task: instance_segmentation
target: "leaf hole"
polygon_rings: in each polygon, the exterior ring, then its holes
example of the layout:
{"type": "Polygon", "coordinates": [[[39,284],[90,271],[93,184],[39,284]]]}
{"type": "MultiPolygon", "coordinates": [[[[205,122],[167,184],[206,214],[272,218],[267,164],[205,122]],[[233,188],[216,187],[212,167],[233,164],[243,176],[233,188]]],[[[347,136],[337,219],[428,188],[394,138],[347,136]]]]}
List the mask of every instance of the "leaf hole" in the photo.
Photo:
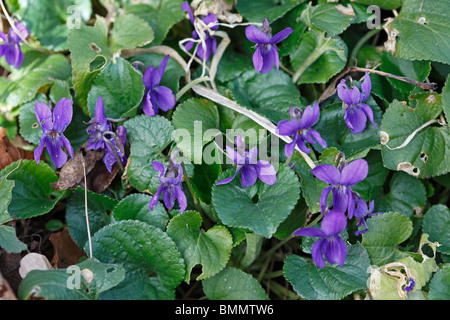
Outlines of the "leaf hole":
{"type": "Polygon", "coordinates": [[[106,273],[109,273],[107,274],[115,272],[117,269],[115,267],[111,267],[106,269],[106,273]]]}
{"type": "Polygon", "coordinates": [[[428,244],[427,245],[426,243],[421,246],[421,253],[431,259],[433,259],[435,256],[433,248],[428,244]]]}
{"type": "Polygon", "coordinates": [[[421,160],[425,163],[426,163],[428,159],[428,155],[423,151],[422,150],[419,156],[421,160]]]}
{"type": "Polygon", "coordinates": [[[97,53],[101,51],[101,48],[99,47],[94,43],[90,43],[89,45],[92,50],[97,53]]]}
{"type": "Polygon", "coordinates": [[[32,124],[31,128],[34,129],[38,128],[39,126],[40,125],[36,122],[32,124]]]}
{"type": "Polygon", "coordinates": [[[257,204],[259,200],[259,196],[260,195],[256,194],[252,197],[252,203],[257,204]]]}
{"type": "Polygon", "coordinates": [[[92,72],[102,69],[105,66],[107,62],[105,57],[100,55],[97,55],[90,63],[89,68],[91,73],[92,72]]]}

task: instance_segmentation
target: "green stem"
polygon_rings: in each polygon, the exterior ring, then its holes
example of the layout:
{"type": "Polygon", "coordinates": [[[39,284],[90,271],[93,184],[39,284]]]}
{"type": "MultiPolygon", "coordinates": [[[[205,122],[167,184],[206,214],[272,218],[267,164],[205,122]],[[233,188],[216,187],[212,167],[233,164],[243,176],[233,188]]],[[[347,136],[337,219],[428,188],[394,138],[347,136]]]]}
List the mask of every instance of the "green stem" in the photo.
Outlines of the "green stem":
{"type": "Polygon", "coordinates": [[[210,227],[208,221],[205,216],[202,209],[201,208],[200,203],[191,184],[189,176],[188,177],[186,169],[183,161],[181,164],[183,170],[183,174],[184,178],[194,202],[194,204],[197,210],[201,215],[205,224],[205,227],[208,229],[210,227]]]}
{"type": "Polygon", "coordinates": [[[305,228],[311,227],[318,223],[323,217],[321,213],[317,218],[316,216],[316,219],[311,222],[311,223],[304,227],[305,228]]]}
{"type": "Polygon", "coordinates": [[[285,244],[290,240],[294,237],[293,236],[289,236],[289,237],[279,242],[268,250],[263,254],[262,254],[258,260],[260,260],[264,261],[270,256],[278,249],[285,244]]]}
{"type": "Polygon", "coordinates": [[[184,94],[195,85],[200,84],[198,83],[204,82],[209,80],[209,77],[207,76],[203,76],[205,77],[200,77],[188,83],[181,89],[179,91],[176,95],[176,101],[178,101],[181,97],[184,94]]]}
{"type": "Polygon", "coordinates": [[[357,54],[362,46],[371,38],[376,34],[382,30],[382,28],[377,28],[379,29],[374,29],[366,33],[357,43],[353,49],[349,58],[356,57],[357,54]]]}
{"type": "Polygon", "coordinates": [[[332,38],[325,38],[323,34],[321,34],[317,46],[303,62],[302,64],[297,70],[293,76],[292,80],[296,84],[301,76],[325,51],[328,41],[332,38]]]}
{"type": "Polygon", "coordinates": [[[105,142],[107,142],[113,151],[115,157],[118,165],[122,172],[122,173],[124,172],[124,168],[121,161],[120,157],[118,155],[115,147],[108,139],[104,139],[105,142]]]}
{"type": "Polygon", "coordinates": [[[298,300],[302,298],[296,294],[280,284],[276,282],[272,282],[271,285],[270,290],[280,298],[283,299],[298,300]]]}

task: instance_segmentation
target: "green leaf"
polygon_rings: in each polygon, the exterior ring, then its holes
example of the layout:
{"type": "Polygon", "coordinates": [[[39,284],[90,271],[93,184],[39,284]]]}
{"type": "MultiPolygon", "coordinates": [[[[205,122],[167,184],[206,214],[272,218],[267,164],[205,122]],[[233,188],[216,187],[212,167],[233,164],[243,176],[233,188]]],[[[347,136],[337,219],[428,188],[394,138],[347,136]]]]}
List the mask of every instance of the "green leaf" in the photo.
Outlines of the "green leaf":
{"type": "Polygon", "coordinates": [[[221,82],[227,82],[232,80],[240,76],[243,72],[253,69],[252,59],[247,55],[242,54],[232,50],[232,48],[227,48],[224,53],[222,58],[219,63],[216,76],[216,79],[221,82]]]}
{"type": "Polygon", "coordinates": [[[113,52],[125,49],[130,49],[141,46],[149,44],[154,38],[153,31],[151,27],[142,19],[134,15],[130,14],[124,14],[115,19],[114,23],[114,27],[111,36],[111,47],[113,52]],[[136,32],[137,29],[140,32],[136,32]]]}
{"type": "Polygon", "coordinates": [[[72,96],[70,92],[70,86],[68,81],[66,80],[55,80],[51,88],[50,89],[49,96],[54,105],[56,105],[58,101],[62,98],[67,98],[71,100],[73,103],[73,99],[72,96]]]}
{"type": "Polygon", "coordinates": [[[39,145],[42,134],[42,130],[37,120],[35,110],[35,104],[38,102],[42,102],[48,105],[48,100],[44,94],[38,94],[34,99],[20,106],[19,122],[20,128],[20,133],[23,138],[32,144],[39,145]]]}
{"type": "Polygon", "coordinates": [[[295,255],[288,256],[285,260],[283,268],[284,277],[293,285],[295,291],[304,298],[310,300],[339,300],[358,290],[365,289],[368,276],[367,270],[370,265],[369,257],[366,251],[362,245],[356,244],[357,245],[347,246],[348,251],[344,266],[341,268],[337,265],[331,265],[327,263],[323,269],[321,269],[312,263],[307,263],[302,257],[295,255]]]}
{"type": "Polygon", "coordinates": [[[358,0],[355,2],[361,3],[367,5],[375,5],[383,9],[391,10],[400,7],[402,3],[402,0],[358,0]]]}
{"type": "Polygon", "coordinates": [[[436,249],[436,245],[428,241],[428,235],[424,233],[420,239],[419,250],[425,245],[429,245],[434,254],[430,257],[422,253],[421,261],[416,261],[411,255],[380,267],[376,272],[371,271],[370,288],[369,288],[371,297],[375,300],[398,300],[408,298],[410,299],[422,289],[429,281],[433,273],[437,268],[435,259],[436,249]],[[404,288],[411,277],[414,281],[414,286],[411,293],[407,293],[404,288]]]}
{"type": "Polygon", "coordinates": [[[108,28],[104,18],[97,16],[95,24],[93,27],[82,25],[80,29],[72,29],[69,34],[68,39],[72,62],[72,73],[74,90],[78,101],[83,111],[88,115],[87,102],[87,97],[93,81],[101,69],[105,67],[112,55],[112,52],[108,45],[108,28]]]}
{"type": "Polygon", "coordinates": [[[421,212],[425,206],[427,197],[425,188],[421,181],[402,172],[396,172],[392,177],[390,181],[389,193],[383,197],[376,200],[375,210],[384,212],[391,211],[397,212],[407,217],[411,217],[414,212],[421,212]]]}
{"type": "MultiPolygon", "coordinates": [[[[363,132],[356,134],[352,134],[350,130],[347,126],[344,119],[345,111],[342,107],[342,103],[338,102],[321,109],[320,118],[313,128],[319,132],[321,136],[327,143],[328,148],[334,147],[345,154],[347,159],[360,152],[364,151],[368,151],[378,146],[380,142],[379,138],[378,131],[369,120],[367,120],[366,127],[363,132]]],[[[382,116],[382,112],[372,97],[370,97],[364,102],[373,109],[375,123],[379,126],[382,116]]],[[[317,143],[312,146],[320,152],[324,149],[317,143]]]]}
{"type": "MultiPolygon", "coordinates": [[[[390,52],[383,51],[381,54],[381,71],[401,76],[417,81],[421,82],[425,80],[428,76],[431,70],[431,61],[415,61],[403,59],[393,56],[390,52]]],[[[417,87],[412,84],[408,83],[388,77],[386,79],[397,89],[405,94],[405,100],[408,94],[417,87]]]]}
{"type": "MultiPolygon", "coordinates": [[[[262,22],[265,16],[268,18],[270,22],[272,22],[280,18],[286,14],[290,10],[299,4],[306,0],[288,0],[284,1],[262,0],[257,1],[247,0],[241,0],[237,2],[236,8],[241,15],[246,19],[251,22],[262,22]]],[[[274,30],[273,34],[278,33],[274,30]]]]}
{"type": "Polygon", "coordinates": [[[158,228],[140,221],[130,220],[123,220],[105,227],[95,233],[92,239],[93,255],[100,261],[107,263],[121,263],[124,267],[126,272],[125,279],[116,287],[109,290],[108,294],[119,299],[154,299],[158,298],[167,299],[174,298],[174,290],[185,277],[185,265],[181,255],[172,239],[165,233],[158,228]],[[132,290],[140,287],[141,290],[132,290]],[[146,291],[141,291],[144,287],[146,291]]]}
{"type": "Polygon", "coordinates": [[[172,26],[183,19],[184,15],[181,6],[182,0],[163,0],[154,3],[153,5],[141,4],[130,6],[125,9],[125,14],[133,14],[146,21],[151,27],[154,33],[153,45],[158,45],[162,43],[172,26]]]}
{"type": "Polygon", "coordinates": [[[441,95],[442,95],[443,110],[446,118],[447,123],[449,123],[450,121],[450,73],[447,77],[445,84],[445,86],[443,87],[441,95]]]}
{"type": "Polygon", "coordinates": [[[68,49],[67,39],[70,28],[76,28],[76,24],[84,22],[90,19],[92,11],[92,5],[90,0],[62,0],[58,1],[46,0],[37,1],[29,0],[20,0],[20,9],[18,13],[30,32],[39,42],[43,46],[47,49],[53,51],[64,51],[68,49]]]}
{"type": "MultiPolygon", "coordinates": [[[[389,170],[384,167],[383,164],[380,151],[375,150],[371,150],[364,159],[368,162],[369,168],[368,174],[366,178],[362,181],[352,187],[352,190],[358,192],[361,197],[362,198],[367,201],[373,199],[375,195],[383,190],[383,187],[389,174],[389,170]]],[[[392,209],[389,211],[398,211],[392,209]]],[[[400,189],[396,188],[396,192],[400,189]]]]}
{"type": "Polygon", "coordinates": [[[88,110],[92,118],[95,114],[95,106],[99,96],[102,96],[104,102],[105,114],[111,118],[120,118],[125,115],[132,116],[136,114],[138,105],[142,102],[145,88],[142,80],[142,76],[128,61],[118,57],[109,62],[104,69],[102,69],[93,82],[87,98],[88,110]]]}
{"type": "Polygon", "coordinates": [[[419,0],[402,0],[402,5],[400,13],[395,19],[391,26],[399,31],[396,47],[396,56],[404,59],[415,60],[431,60],[440,62],[450,64],[450,52],[447,47],[450,42],[450,35],[448,32],[448,18],[442,13],[450,11],[450,3],[445,0],[437,0],[430,2],[419,0]]]}
{"type": "Polygon", "coordinates": [[[204,291],[207,297],[211,300],[268,300],[267,295],[259,282],[249,274],[235,268],[227,267],[215,276],[202,281],[204,291]]]}
{"type": "Polygon", "coordinates": [[[185,211],[172,218],[167,228],[167,233],[174,241],[177,247],[181,252],[186,264],[186,273],[185,280],[188,284],[190,280],[191,271],[195,265],[202,264],[202,273],[195,279],[198,280],[206,279],[216,274],[225,267],[230,257],[233,241],[231,235],[225,226],[215,226],[211,228],[206,232],[201,229],[202,221],[201,215],[196,211],[185,211]]]}
{"type": "Polygon", "coordinates": [[[301,38],[303,34],[308,28],[306,24],[301,21],[300,16],[307,6],[306,2],[302,4],[289,11],[283,18],[278,20],[271,26],[273,30],[282,30],[289,25],[293,30],[292,34],[285,39],[283,41],[281,46],[277,45],[280,57],[287,56],[291,52],[295,50],[299,45],[301,38]]]}
{"type": "MultiPolygon", "coordinates": [[[[71,195],[67,203],[66,212],[66,220],[69,232],[71,236],[81,249],[88,239],[85,210],[85,190],[80,187],[78,187],[71,195]]],[[[87,207],[89,219],[89,225],[91,234],[93,234],[108,224],[110,221],[109,213],[117,203],[117,200],[113,199],[101,194],[98,194],[88,190],[87,193],[87,207]]]]}
{"type": "Polygon", "coordinates": [[[252,233],[246,233],[246,241],[245,254],[240,263],[242,267],[246,268],[252,264],[259,255],[260,253],[263,241],[264,238],[259,235],[252,233]]]}
{"type": "MultiPolygon", "coordinates": [[[[291,236],[294,231],[302,227],[306,221],[307,213],[307,209],[309,209],[306,204],[302,196],[296,205],[289,216],[280,224],[274,236],[279,239],[285,239],[291,236]]],[[[303,195],[305,192],[303,189],[303,195]]]]}
{"type": "Polygon", "coordinates": [[[262,74],[253,69],[249,71],[245,72],[228,84],[230,90],[237,103],[242,106],[251,109],[275,122],[285,119],[288,115],[289,106],[298,106],[300,97],[299,92],[296,87],[292,82],[290,76],[281,70],[277,73],[275,68],[268,73],[262,74]]]}
{"type": "Polygon", "coordinates": [[[58,269],[54,270],[31,270],[21,282],[19,287],[18,296],[19,299],[24,300],[34,298],[42,298],[48,300],[90,300],[91,298],[85,290],[87,289],[86,283],[83,280],[80,284],[80,289],[70,289],[67,284],[69,279],[70,274],[64,269],[58,269]]]}
{"type": "Polygon", "coordinates": [[[183,152],[183,156],[197,164],[201,164],[203,161],[203,146],[214,138],[214,135],[219,132],[219,115],[217,107],[215,104],[208,100],[195,98],[191,98],[178,106],[173,115],[173,124],[177,130],[174,133],[174,140],[179,148],[183,152]],[[212,135],[204,133],[208,130],[214,133],[212,135]],[[212,131],[208,129],[213,129],[212,131]]]}
{"type": "Polygon", "coordinates": [[[222,173],[222,169],[221,165],[217,162],[215,162],[209,165],[204,162],[199,165],[194,165],[194,174],[191,180],[191,183],[194,191],[201,201],[210,205],[211,201],[211,195],[212,187],[218,176],[222,173]]]}
{"type": "Polygon", "coordinates": [[[67,269],[43,270],[31,270],[22,281],[19,288],[19,299],[42,298],[49,300],[88,300],[97,299],[100,293],[110,289],[115,286],[123,280],[125,271],[123,267],[119,264],[108,264],[102,263],[92,258],[82,262],[67,269]]]}
{"type": "Polygon", "coordinates": [[[428,300],[450,300],[450,267],[447,263],[442,269],[438,270],[431,280],[430,283],[430,288],[428,296],[428,300]]]}
{"type": "Polygon", "coordinates": [[[17,238],[15,228],[8,226],[4,225],[0,225],[0,248],[4,249],[6,252],[11,253],[19,253],[27,249],[27,246],[17,238]]]}
{"type": "Polygon", "coordinates": [[[24,50],[24,59],[20,69],[14,69],[0,91],[0,101],[13,107],[29,101],[35,97],[39,89],[44,86],[53,83],[54,79],[67,80],[70,76],[70,65],[66,57],[61,54],[55,54],[49,55],[39,51],[24,50]]]}
{"type": "Polygon", "coordinates": [[[412,97],[412,101],[409,106],[396,100],[390,104],[383,117],[380,134],[383,138],[382,149],[383,162],[386,168],[393,170],[402,170],[410,174],[419,178],[426,178],[447,173],[450,167],[450,154],[448,150],[450,147],[450,129],[448,126],[434,125],[430,122],[436,118],[442,111],[442,101],[441,96],[435,93],[421,93],[412,97]],[[413,109],[414,103],[417,104],[413,109]]]}
{"type": "Polygon", "coordinates": [[[89,272],[93,274],[93,278],[88,281],[87,279],[83,279],[87,282],[87,287],[89,288],[89,292],[94,299],[98,298],[99,294],[110,289],[114,287],[122,281],[125,277],[125,270],[123,266],[119,264],[108,264],[102,263],[93,258],[89,258],[76,265],[80,268],[82,274],[84,272],[85,274],[89,272]]]}
{"type": "MultiPolygon", "coordinates": [[[[232,227],[238,227],[250,229],[255,233],[263,236],[269,238],[275,233],[277,228],[289,215],[299,199],[299,190],[300,186],[297,177],[291,169],[284,164],[280,164],[277,174],[277,180],[275,184],[271,186],[265,184],[258,180],[253,186],[246,188],[241,185],[240,173],[237,175],[234,180],[227,184],[223,185],[214,185],[212,191],[212,202],[222,222],[226,225],[232,227]]],[[[219,176],[218,181],[231,177],[236,170],[233,168],[226,171],[219,176]]]]}
{"type": "MultiPolygon", "coordinates": [[[[333,76],[339,72],[345,67],[347,60],[347,48],[345,43],[338,37],[326,37],[324,32],[319,32],[314,30],[310,30],[304,33],[296,50],[290,52],[290,60],[293,67],[298,75],[297,84],[314,83],[325,83],[333,76]]],[[[293,76],[295,81],[296,75],[293,76]]]]}
{"type": "Polygon", "coordinates": [[[344,14],[336,9],[336,5],[332,3],[327,3],[323,4],[320,4],[314,7],[310,5],[303,11],[301,15],[301,19],[304,23],[310,27],[314,26],[322,30],[327,32],[331,35],[337,35],[341,33],[349,27],[352,22],[356,17],[353,15],[348,15],[344,14]]]}
{"type": "Polygon", "coordinates": [[[151,193],[155,193],[160,184],[159,179],[159,173],[152,167],[152,161],[158,161],[164,163],[168,163],[168,158],[161,152],[172,142],[172,136],[173,128],[170,122],[163,117],[159,116],[149,117],[145,114],[133,118],[124,123],[127,130],[127,138],[131,145],[129,164],[127,167],[127,175],[130,182],[137,190],[142,191],[149,189],[151,193]]]}
{"type": "Polygon", "coordinates": [[[367,250],[372,264],[380,266],[407,256],[408,255],[398,249],[398,245],[408,239],[412,232],[412,221],[399,213],[391,212],[390,212],[374,216],[367,220],[368,231],[362,235],[362,243],[367,250]]]}
{"type": "Polygon", "coordinates": [[[55,192],[50,184],[57,181],[58,177],[49,166],[49,165],[41,161],[38,165],[34,160],[18,160],[2,170],[0,174],[0,178],[5,177],[9,180],[14,182],[14,187],[12,193],[12,199],[8,209],[11,216],[21,219],[26,219],[48,213],[65,194],[64,190],[60,192],[55,192]]]}
{"type": "Polygon", "coordinates": [[[145,194],[136,193],[127,196],[118,203],[114,208],[112,215],[115,221],[128,220],[136,220],[141,221],[158,228],[164,230],[169,219],[166,211],[161,203],[158,203],[150,212],[149,205],[152,197],[145,194]]]}
{"type": "Polygon", "coordinates": [[[422,226],[422,232],[429,234],[430,241],[436,241],[441,245],[437,249],[437,251],[447,254],[450,254],[450,212],[449,208],[445,205],[441,204],[436,204],[426,211],[422,226]]]}
{"type": "Polygon", "coordinates": [[[5,176],[4,176],[0,178],[0,193],[2,196],[0,199],[0,224],[11,221],[12,219],[8,212],[8,207],[11,202],[12,198],[12,191],[14,187],[14,181],[7,180],[5,176]]]}
{"type": "MultiPolygon", "coordinates": [[[[299,174],[301,182],[302,194],[311,213],[315,213],[320,212],[320,197],[324,188],[329,185],[317,178],[311,173],[311,167],[307,164],[302,155],[298,152],[294,152],[290,162],[294,165],[294,170],[299,174]]],[[[315,160],[315,156],[311,159],[315,160]]]]}

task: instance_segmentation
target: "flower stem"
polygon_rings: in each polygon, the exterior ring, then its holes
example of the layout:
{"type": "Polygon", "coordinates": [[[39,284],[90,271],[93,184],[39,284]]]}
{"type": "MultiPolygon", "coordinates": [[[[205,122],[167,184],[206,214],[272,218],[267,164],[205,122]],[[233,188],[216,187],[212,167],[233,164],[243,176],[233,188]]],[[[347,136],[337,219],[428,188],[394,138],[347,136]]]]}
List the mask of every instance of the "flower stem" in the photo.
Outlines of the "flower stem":
{"type": "Polygon", "coordinates": [[[181,164],[183,171],[183,175],[186,183],[188,187],[190,193],[193,199],[194,204],[197,210],[201,215],[204,223],[205,223],[205,227],[209,228],[209,225],[205,216],[204,215],[203,211],[201,208],[200,203],[191,184],[189,176],[188,177],[186,169],[183,161],[181,164]]]}
{"type": "Polygon", "coordinates": [[[124,172],[124,168],[122,164],[121,160],[117,153],[115,146],[107,139],[104,139],[104,141],[108,143],[112,150],[116,159],[118,165],[122,172],[122,173],[124,172]]]}
{"type": "Polygon", "coordinates": [[[323,34],[321,34],[319,39],[318,42],[317,46],[303,62],[294,74],[292,78],[292,81],[296,84],[304,72],[326,51],[328,42],[329,42],[331,38],[325,38],[323,34]]]}
{"type": "Polygon", "coordinates": [[[208,76],[203,76],[205,77],[200,77],[196,79],[195,79],[188,83],[180,90],[178,92],[176,95],[176,101],[178,101],[181,97],[184,94],[195,85],[196,85],[202,82],[210,80],[208,76]]]}
{"type": "Polygon", "coordinates": [[[377,28],[379,29],[374,29],[366,33],[357,43],[353,49],[351,53],[350,58],[355,57],[363,45],[371,38],[383,29],[381,28],[377,28]]]}

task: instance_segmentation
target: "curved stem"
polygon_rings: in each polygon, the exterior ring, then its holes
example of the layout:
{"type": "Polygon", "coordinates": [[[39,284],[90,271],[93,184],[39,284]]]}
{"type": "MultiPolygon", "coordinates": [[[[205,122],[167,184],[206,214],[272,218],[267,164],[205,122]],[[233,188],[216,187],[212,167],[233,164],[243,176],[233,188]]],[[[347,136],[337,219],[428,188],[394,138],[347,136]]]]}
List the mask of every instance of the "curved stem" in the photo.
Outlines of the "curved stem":
{"type": "Polygon", "coordinates": [[[195,79],[188,83],[181,89],[180,89],[176,95],[176,101],[178,101],[181,97],[184,94],[195,85],[196,85],[202,82],[210,80],[208,76],[203,76],[205,77],[200,77],[196,79],[195,79]]]}
{"type": "Polygon", "coordinates": [[[371,38],[376,34],[382,30],[382,28],[378,28],[380,29],[374,29],[366,33],[357,43],[353,49],[350,56],[349,56],[351,60],[352,57],[356,57],[357,54],[363,45],[371,38]]]}
{"type": "Polygon", "coordinates": [[[124,172],[124,168],[122,164],[121,160],[118,154],[117,153],[115,146],[107,139],[103,139],[111,148],[113,152],[116,159],[118,165],[122,172],[122,173],[124,172]]]}

